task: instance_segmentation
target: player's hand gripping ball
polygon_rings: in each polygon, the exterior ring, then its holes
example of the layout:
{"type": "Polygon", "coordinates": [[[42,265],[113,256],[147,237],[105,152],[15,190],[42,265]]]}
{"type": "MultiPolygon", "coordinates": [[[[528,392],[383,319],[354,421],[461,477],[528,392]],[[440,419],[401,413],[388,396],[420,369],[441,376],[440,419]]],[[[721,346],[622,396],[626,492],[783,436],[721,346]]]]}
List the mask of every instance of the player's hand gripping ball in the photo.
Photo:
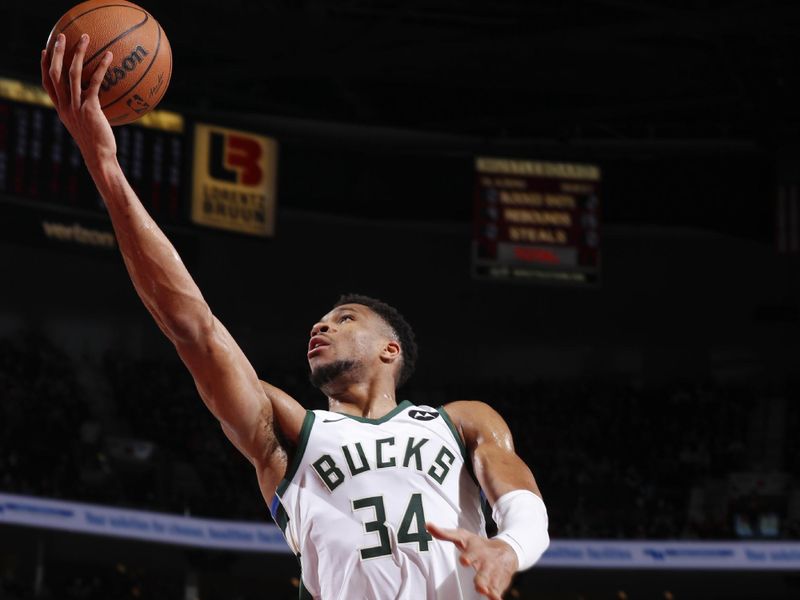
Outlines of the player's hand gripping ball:
{"type": "Polygon", "coordinates": [[[111,125],[121,125],[134,121],[155,108],[162,98],[168,86],[172,70],[172,56],[169,42],[164,31],[154,17],[138,5],[122,0],[89,0],[73,7],[62,16],[51,31],[47,44],[47,56],[53,56],[53,47],[58,34],[65,35],[65,52],[63,62],[63,77],[67,80],[67,72],[72,64],[72,58],[83,33],[89,34],[89,43],[84,58],[81,84],[85,91],[93,73],[107,51],[112,52],[113,58],[100,85],[99,96],[101,108],[111,125]]]}

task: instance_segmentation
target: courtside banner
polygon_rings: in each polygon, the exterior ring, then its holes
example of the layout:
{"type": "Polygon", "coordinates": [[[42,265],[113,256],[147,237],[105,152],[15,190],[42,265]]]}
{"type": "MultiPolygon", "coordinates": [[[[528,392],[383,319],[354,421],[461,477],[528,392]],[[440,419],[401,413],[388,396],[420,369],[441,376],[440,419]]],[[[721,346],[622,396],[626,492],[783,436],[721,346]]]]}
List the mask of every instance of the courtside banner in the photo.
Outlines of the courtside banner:
{"type": "Polygon", "coordinates": [[[0,493],[0,525],[4,523],[89,534],[93,534],[212,549],[277,553],[290,553],[278,526],[273,524],[205,519],[153,512],[113,508],[105,506],[54,500],[0,493]]]}
{"type": "Polygon", "coordinates": [[[800,570],[800,543],[723,541],[714,542],[688,541],[646,541],[554,540],[537,565],[541,567],[613,569],[722,570],[776,570],[795,571],[800,570]]]}
{"type": "MultiPolygon", "coordinates": [[[[291,553],[278,527],[273,524],[216,520],[145,511],[113,508],[104,506],[0,493],[0,526],[3,523],[212,549],[274,553],[291,553]]],[[[691,541],[652,541],[554,540],[535,568],[710,570],[763,570],[800,571],[800,542],[752,542],[730,541],[709,542],[691,541]]]]}
{"type": "Polygon", "coordinates": [[[273,235],[275,210],[278,144],[274,139],[260,135],[206,124],[196,123],[194,130],[194,150],[192,204],[191,219],[195,224],[241,233],[265,237],[273,235]]]}

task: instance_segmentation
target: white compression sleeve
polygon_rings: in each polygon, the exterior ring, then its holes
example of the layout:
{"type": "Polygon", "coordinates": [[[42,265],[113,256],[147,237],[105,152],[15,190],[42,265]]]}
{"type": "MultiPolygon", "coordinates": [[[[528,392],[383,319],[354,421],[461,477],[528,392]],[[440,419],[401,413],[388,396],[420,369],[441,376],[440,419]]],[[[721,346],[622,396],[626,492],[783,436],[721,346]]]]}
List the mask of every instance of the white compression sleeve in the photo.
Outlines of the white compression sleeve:
{"type": "Polygon", "coordinates": [[[498,532],[494,539],[499,539],[509,544],[516,553],[520,571],[527,569],[534,565],[542,555],[549,545],[548,524],[548,518],[546,508],[541,498],[529,490],[513,490],[500,497],[494,504],[492,515],[498,527],[498,532]]]}

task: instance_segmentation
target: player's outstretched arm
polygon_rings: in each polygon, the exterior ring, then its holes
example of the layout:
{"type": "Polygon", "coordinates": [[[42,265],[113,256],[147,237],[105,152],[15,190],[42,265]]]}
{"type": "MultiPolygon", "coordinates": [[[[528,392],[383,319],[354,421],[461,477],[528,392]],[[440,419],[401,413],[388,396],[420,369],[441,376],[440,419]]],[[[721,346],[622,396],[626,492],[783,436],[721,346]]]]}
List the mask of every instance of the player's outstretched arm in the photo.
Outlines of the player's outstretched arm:
{"type": "Polygon", "coordinates": [[[493,515],[498,525],[498,536],[488,539],[462,529],[443,529],[429,523],[428,530],[439,539],[453,542],[461,552],[461,563],[476,569],[475,584],[477,591],[493,600],[501,600],[503,592],[507,589],[515,572],[529,568],[541,555],[549,543],[546,512],[533,473],[515,452],[510,431],[506,423],[496,411],[483,402],[461,401],[448,404],[445,408],[462,436],[472,461],[474,473],[493,510],[493,515]]]}
{"type": "Polygon", "coordinates": [[[213,314],[171,243],[148,214],[127,181],[117,160],[115,139],[111,128],[101,109],[98,94],[102,79],[111,61],[111,53],[105,54],[93,74],[86,90],[81,89],[82,64],[88,43],[88,36],[84,36],[79,43],[67,75],[62,71],[65,37],[60,34],[51,57],[42,51],[42,84],[56,107],[60,118],[75,140],[93,179],[107,207],[126,267],[138,294],[160,328],[174,344],[181,358],[191,372],[204,402],[221,423],[226,434],[257,468],[264,493],[269,496],[283,475],[287,458],[276,437],[274,407],[282,412],[279,419],[282,433],[290,442],[296,439],[305,413],[299,405],[280,390],[260,382],[252,366],[227,330],[213,314]]]}

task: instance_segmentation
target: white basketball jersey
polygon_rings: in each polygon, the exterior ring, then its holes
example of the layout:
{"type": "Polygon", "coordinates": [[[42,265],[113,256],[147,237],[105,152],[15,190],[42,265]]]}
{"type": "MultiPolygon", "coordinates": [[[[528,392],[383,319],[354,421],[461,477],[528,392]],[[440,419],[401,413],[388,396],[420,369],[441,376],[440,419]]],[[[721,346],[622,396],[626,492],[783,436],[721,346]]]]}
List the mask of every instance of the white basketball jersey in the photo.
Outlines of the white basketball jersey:
{"type": "Polygon", "coordinates": [[[461,438],[443,408],[417,407],[406,401],[380,419],[366,419],[323,410],[308,411],[302,427],[297,451],[270,507],[291,549],[298,555],[302,569],[301,597],[325,600],[461,600],[480,598],[474,588],[474,570],[460,565],[455,545],[433,539],[424,527],[427,521],[445,528],[461,528],[485,536],[480,490],[472,475],[461,438]]]}

